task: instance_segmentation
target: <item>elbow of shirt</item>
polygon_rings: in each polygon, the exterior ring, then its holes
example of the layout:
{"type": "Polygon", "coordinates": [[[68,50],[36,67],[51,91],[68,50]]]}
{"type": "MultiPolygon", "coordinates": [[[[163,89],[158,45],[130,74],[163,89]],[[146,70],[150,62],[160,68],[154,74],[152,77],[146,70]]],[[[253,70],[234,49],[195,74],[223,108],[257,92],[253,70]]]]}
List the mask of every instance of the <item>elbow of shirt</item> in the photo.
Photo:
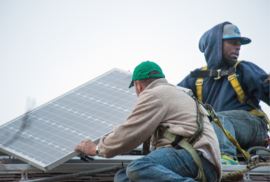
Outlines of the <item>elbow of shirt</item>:
{"type": "Polygon", "coordinates": [[[100,152],[99,156],[105,158],[112,158],[116,156],[116,155],[118,155],[113,152],[111,151],[110,153],[109,151],[103,152],[100,151],[100,152]]]}

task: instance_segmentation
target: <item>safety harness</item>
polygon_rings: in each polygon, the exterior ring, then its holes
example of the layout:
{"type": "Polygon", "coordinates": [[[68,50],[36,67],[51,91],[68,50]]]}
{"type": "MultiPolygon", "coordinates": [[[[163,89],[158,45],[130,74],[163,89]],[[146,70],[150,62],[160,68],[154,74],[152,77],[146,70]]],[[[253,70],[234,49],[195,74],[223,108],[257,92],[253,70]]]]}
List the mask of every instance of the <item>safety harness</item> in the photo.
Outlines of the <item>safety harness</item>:
{"type": "MultiPolygon", "coordinates": [[[[171,144],[173,148],[178,149],[185,149],[189,152],[198,168],[198,176],[193,180],[199,181],[206,182],[207,180],[203,171],[203,166],[200,158],[198,154],[192,146],[200,139],[203,134],[204,130],[203,115],[200,109],[199,110],[199,105],[202,105],[207,111],[209,115],[209,120],[215,122],[222,130],[231,143],[241,152],[246,160],[250,160],[250,154],[241,148],[236,139],[226,130],[225,130],[213,108],[207,104],[203,104],[202,94],[203,78],[208,77],[214,77],[215,80],[219,79],[223,76],[228,76],[228,80],[229,80],[237,95],[238,100],[242,103],[246,102],[254,108],[253,110],[249,111],[252,114],[258,116],[264,116],[267,121],[269,125],[269,132],[270,130],[270,123],[267,115],[255,107],[250,100],[246,97],[242,88],[236,76],[236,66],[242,61],[238,61],[233,67],[229,69],[224,71],[218,70],[207,70],[207,65],[200,70],[195,71],[191,72],[190,77],[198,77],[195,83],[197,92],[197,98],[193,97],[196,102],[197,110],[197,120],[199,128],[187,141],[183,140],[183,136],[173,134],[168,131],[164,126],[160,126],[156,129],[154,139],[156,142],[156,146],[159,137],[164,137],[168,139],[172,142],[171,144]]],[[[143,153],[148,154],[149,152],[149,140],[144,143],[143,148],[143,153]]]]}
{"type": "MultiPolygon", "coordinates": [[[[186,141],[187,140],[184,140],[182,136],[173,134],[168,131],[164,126],[160,126],[156,129],[154,139],[157,145],[158,138],[163,137],[164,137],[171,141],[171,146],[176,149],[186,149],[189,153],[193,159],[198,168],[198,174],[196,178],[193,180],[207,182],[203,169],[203,166],[200,158],[198,154],[193,147],[193,146],[201,137],[203,135],[204,129],[203,114],[199,108],[199,102],[194,96],[195,102],[196,100],[197,112],[197,120],[199,127],[197,131],[186,141]]],[[[155,148],[156,150],[156,145],[155,148]]]]}
{"type": "MultiPolygon", "coordinates": [[[[195,83],[196,87],[198,100],[203,103],[202,94],[203,78],[206,77],[215,77],[214,79],[216,80],[222,77],[223,76],[228,76],[228,80],[229,80],[236,93],[238,99],[240,103],[246,102],[248,104],[254,108],[253,110],[249,111],[248,112],[256,116],[264,116],[267,121],[270,127],[270,122],[266,114],[260,110],[256,108],[249,98],[246,96],[236,76],[236,69],[237,65],[242,61],[237,61],[233,68],[228,69],[230,70],[221,71],[220,69],[218,70],[207,70],[207,66],[204,67],[200,70],[194,71],[190,73],[191,77],[198,77],[198,78],[195,83]]],[[[269,126],[269,130],[270,132],[270,128],[269,126]]]]}
{"type": "MultiPolygon", "coordinates": [[[[228,80],[231,84],[235,91],[238,99],[240,103],[241,103],[245,102],[254,108],[253,110],[249,111],[248,112],[256,116],[264,116],[268,123],[269,127],[269,132],[270,130],[270,122],[266,114],[264,113],[260,110],[255,107],[245,94],[236,76],[236,69],[237,65],[242,61],[237,61],[233,68],[231,68],[228,70],[223,71],[219,70],[207,70],[207,66],[203,67],[201,70],[194,71],[190,73],[191,77],[198,77],[195,83],[196,87],[198,100],[203,103],[202,94],[203,78],[208,77],[216,77],[213,79],[217,80],[223,76],[228,76],[228,80]]],[[[215,112],[210,105],[204,104],[208,107],[208,111],[211,116],[213,120],[222,130],[227,137],[236,148],[241,151],[245,159],[247,160],[251,157],[250,156],[247,152],[242,149],[238,143],[231,135],[228,131],[224,129],[215,112]]]]}

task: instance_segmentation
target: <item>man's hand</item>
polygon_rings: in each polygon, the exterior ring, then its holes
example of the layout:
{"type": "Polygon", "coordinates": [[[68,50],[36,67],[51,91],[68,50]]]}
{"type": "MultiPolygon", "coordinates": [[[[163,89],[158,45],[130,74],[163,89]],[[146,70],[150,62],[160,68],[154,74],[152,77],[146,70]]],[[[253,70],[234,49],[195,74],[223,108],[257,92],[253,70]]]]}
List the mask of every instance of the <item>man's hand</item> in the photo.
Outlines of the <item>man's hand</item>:
{"type": "Polygon", "coordinates": [[[92,156],[96,156],[96,144],[89,140],[83,140],[80,144],[75,147],[74,150],[82,152],[85,154],[92,156]]]}
{"type": "Polygon", "coordinates": [[[267,79],[264,80],[264,82],[270,84],[270,74],[269,74],[267,79]]]}

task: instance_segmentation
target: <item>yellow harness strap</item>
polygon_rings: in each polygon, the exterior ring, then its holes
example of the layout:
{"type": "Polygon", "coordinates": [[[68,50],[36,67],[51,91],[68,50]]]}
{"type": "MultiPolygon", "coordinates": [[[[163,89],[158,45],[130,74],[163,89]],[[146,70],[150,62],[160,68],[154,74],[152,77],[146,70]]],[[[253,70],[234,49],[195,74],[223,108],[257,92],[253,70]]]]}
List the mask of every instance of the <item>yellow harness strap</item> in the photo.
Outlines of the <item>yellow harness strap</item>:
{"type": "MultiPolygon", "coordinates": [[[[245,95],[243,90],[236,76],[236,73],[233,73],[228,76],[228,80],[229,80],[237,95],[237,97],[240,103],[243,103],[244,101],[244,99],[245,95]]],[[[236,66],[242,61],[237,61],[235,65],[234,66],[234,67],[238,67],[236,66]]]]}
{"type": "MultiPolygon", "coordinates": [[[[238,100],[239,100],[241,104],[244,100],[245,95],[241,86],[237,78],[236,77],[236,73],[233,73],[228,76],[228,80],[229,80],[237,95],[238,100]]],[[[203,82],[203,78],[198,78],[195,83],[197,92],[197,97],[199,101],[203,103],[202,96],[202,90],[203,82]]],[[[238,67],[236,66],[242,61],[237,61],[235,65],[234,66],[234,67],[238,67]]],[[[202,70],[207,70],[207,66],[206,66],[201,69],[202,70]]]]}
{"type": "MultiPolygon", "coordinates": [[[[237,97],[240,103],[243,103],[244,102],[245,94],[236,76],[236,73],[235,73],[228,75],[228,80],[229,80],[237,95],[237,97]]],[[[267,121],[267,122],[269,126],[269,132],[270,130],[270,122],[266,114],[261,111],[262,110],[256,109],[252,109],[254,110],[248,111],[248,112],[256,116],[264,116],[267,121]]],[[[233,66],[235,67],[242,61],[237,61],[235,65],[233,66]]]]}
{"type": "MultiPolygon", "coordinates": [[[[214,121],[222,130],[229,140],[243,155],[245,159],[249,159],[250,157],[250,156],[247,152],[242,149],[238,143],[227,130],[224,129],[216,114],[215,113],[214,121]]],[[[229,80],[237,95],[238,100],[242,103],[244,102],[245,95],[243,90],[236,76],[236,73],[233,73],[228,76],[228,80],[229,80]]],[[[197,91],[197,99],[203,103],[202,96],[202,92],[203,78],[198,78],[195,83],[197,91]]],[[[258,109],[254,109],[250,111],[248,111],[248,112],[254,115],[259,116],[264,116],[268,123],[269,127],[269,132],[270,130],[270,122],[266,114],[261,111],[258,109]]],[[[211,106],[206,104],[210,110],[214,111],[211,106]]],[[[236,66],[242,61],[237,61],[234,67],[238,67],[236,66]]],[[[207,68],[207,66],[206,66],[201,69],[202,70],[206,70],[207,68]]]]}
{"type": "Polygon", "coordinates": [[[217,124],[222,130],[231,143],[240,151],[246,160],[249,160],[250,158],[250,157],[249,153],[248,153],[240,147],[240,146],[236,139],[225,129],[224,128],[221,123],[219,119],[217,118],[214,119],[215,124],[217,124]]]}
{"type": "Polygon", "coordinates": [[[213,119],[216,125],[217,124],[219,126],[228,139],[242,154],[246,160],[249,160],[250,159],[250,155],[246,151],[242,149],[236,139],[225,129],[224,128],[215,112],[211,106],[207,104],[204,105],[208,108],[208,111],[211,111],[212,114],[214,119],[213,119]]]}
{"type": "MultiPolygon", "coordinates": [[[[236,93],[238,99],[240,103],[242,103],[244,102],[245,94],[236,76],[236,73],[233,73],[228,76],[228,80],[229,80],[232,86],[236,93]]],[[[197,92],[197,97],[199,101],[203,103],[202,94],[203,78],[198,78],[195,83],[197,92]]],[[[270,130],[270,121],[266,114],[261,111],[262,110],[256,109],[252,109],[254,110],[248,111],[248,112],[256,116],[264,116],[267,121],[267,122],[269,126],[269,132],[270,130]]],[[[242,61],[237,61],[234,67],[238,67],[236,66],[242,61]]],[[[207,70],[207,66],[206,66],[201,69],[202,70],[207,70]]]]}
{"type": "MultiPolygon", "coordinates": [[[[203,78],[198,78],[195,83],[197,92],[197,97],[199,101],[203,103],[202,96],[202,90],[203,82],[203,78]]],[[[206,66],[201,69],[202,70],[207,70],[207,66],[206,66]]]]}

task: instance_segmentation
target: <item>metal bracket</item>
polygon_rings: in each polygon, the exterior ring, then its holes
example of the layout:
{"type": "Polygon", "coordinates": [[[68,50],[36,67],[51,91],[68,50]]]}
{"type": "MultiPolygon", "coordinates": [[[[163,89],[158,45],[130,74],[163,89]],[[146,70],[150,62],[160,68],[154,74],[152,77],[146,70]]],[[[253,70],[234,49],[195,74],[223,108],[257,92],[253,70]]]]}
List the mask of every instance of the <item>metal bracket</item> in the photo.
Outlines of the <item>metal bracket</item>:
{"type": "Polygon", "coordinates": [[[243,182],[253,182],[252,178],[251,180],[250,177],[249,172],[245,172],[247,173],[244,173],[244,177],[242,181],[243,182]]]}
{"type": "MultiPolygon", "coordinates": [[[[256,156],[251,157],[247,165],[247,168],[251,170],[259,166],[259,155],[254,155],[256,156]]],[[[251,182],[254,180],[250,179],[250,173],[249,171],[243,174],[244,176],[242,182],[251,182]]]]}
{"type": "Polygon", "coordinates": [[[23,181],[28,180],[28,173],[27,172],[23,172],[22,170],[21,175],[21,180],[19,181],[23,181]]]}

